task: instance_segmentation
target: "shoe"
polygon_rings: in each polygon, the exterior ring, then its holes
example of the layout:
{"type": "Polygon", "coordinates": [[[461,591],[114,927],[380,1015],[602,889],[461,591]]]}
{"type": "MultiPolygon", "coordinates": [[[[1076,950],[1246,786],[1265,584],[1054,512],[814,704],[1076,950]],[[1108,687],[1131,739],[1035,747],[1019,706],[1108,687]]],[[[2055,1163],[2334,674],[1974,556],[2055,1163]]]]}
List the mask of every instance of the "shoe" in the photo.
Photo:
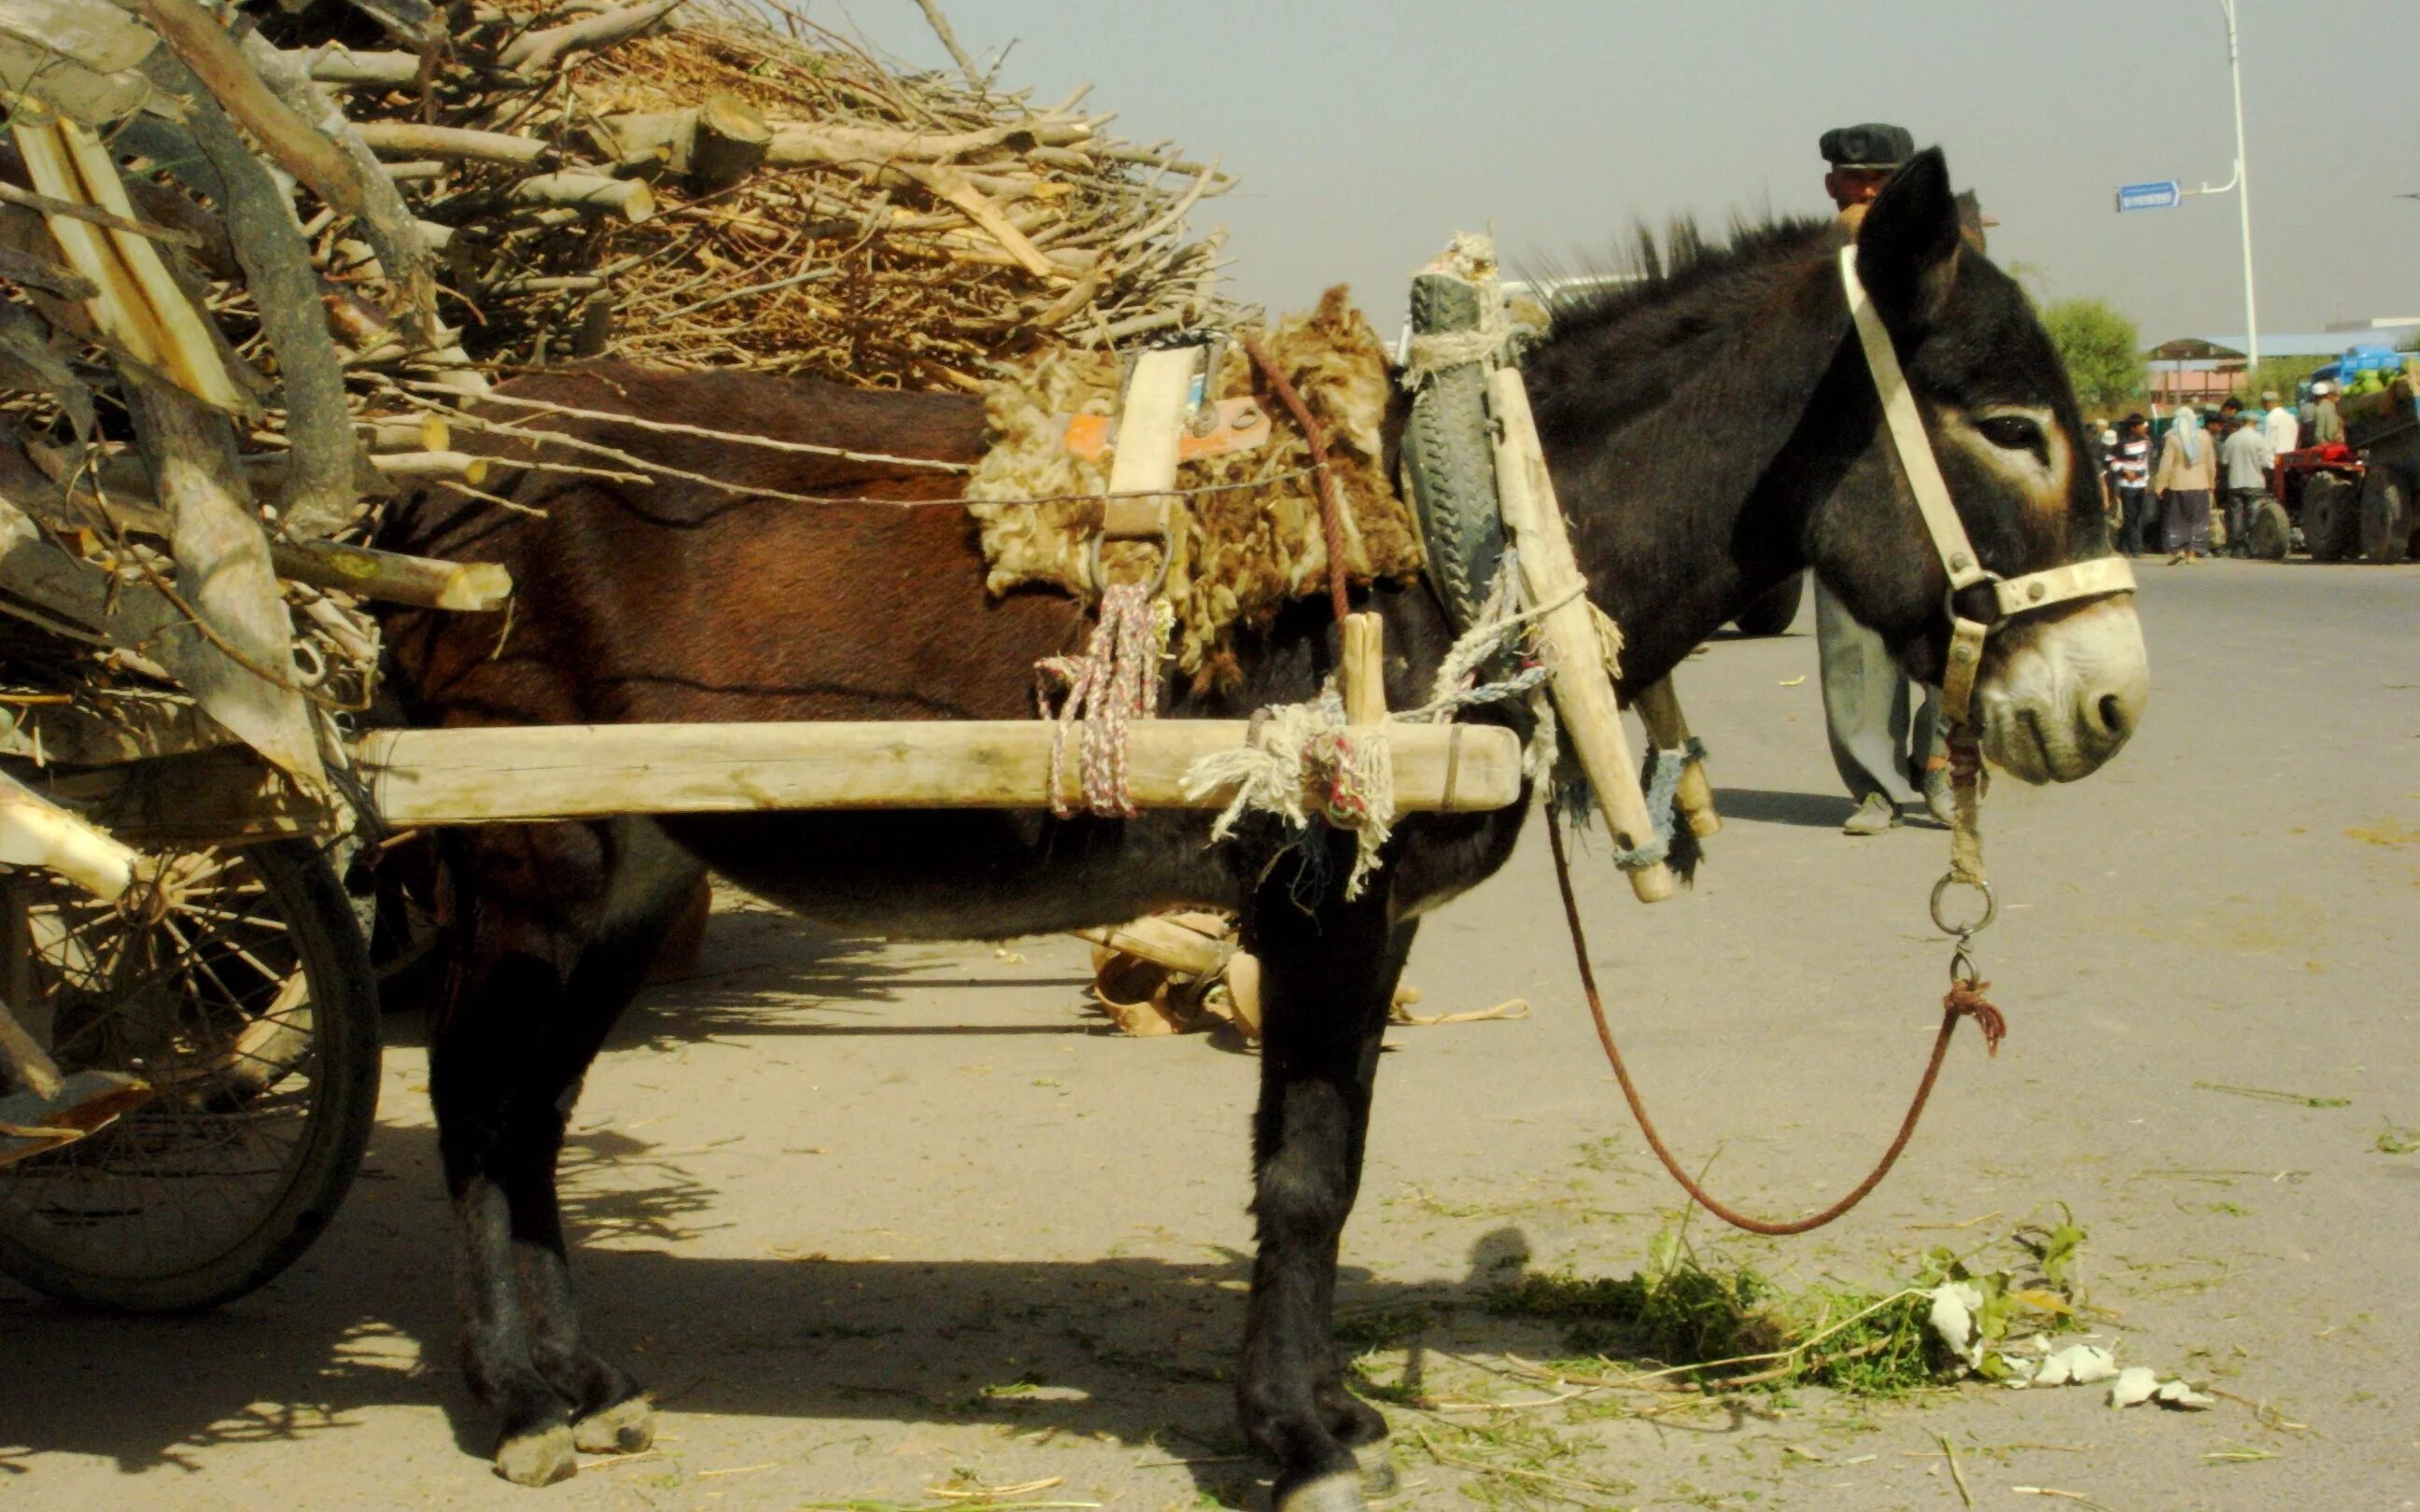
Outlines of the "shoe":
{"type": "Polygon", "coordinates": [[[1883,833],[1899,826],[1901,821],[1898,807],[1881,794],[1869,794],[1842,827],[1843,834],[1854,836],[1871,836],[1883,833]]]}
{"type": "Polygon", "coordinates": [[[2188,560],[2188,554],[2182,551],[2174,552],[2169,558],[2167,564],[2172,565],[2184,564],[2188,560]]]}
{"type": "Polygon", "coordinates": [[[1953,796],[1947,767],[1944,765],[1931,769],[1925,775],[1923,790],[1927,810],[1934,820],[1946,826],[1954,826],[1953,796]]]}

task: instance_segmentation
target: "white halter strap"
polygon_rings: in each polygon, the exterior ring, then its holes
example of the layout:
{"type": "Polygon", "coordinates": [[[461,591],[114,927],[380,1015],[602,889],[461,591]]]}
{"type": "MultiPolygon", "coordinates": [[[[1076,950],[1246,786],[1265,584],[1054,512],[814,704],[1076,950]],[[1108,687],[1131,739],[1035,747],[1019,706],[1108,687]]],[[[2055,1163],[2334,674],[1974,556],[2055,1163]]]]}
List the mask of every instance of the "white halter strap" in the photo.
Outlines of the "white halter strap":
{"type": "Polygon", "coordinates": [[[1957,514],[1888,332],[1855,270],[1856,247],[1854,241],[1838,255],[1844,290],[1880,400],[1893,446],[1949,583],[1947,598],[1952,638],[1942,686],[1944,716],[1953,723],[1965,723],[1986,637],[2017,615],[2068,602],[2133,592],[2136,583],[2128,562],[2114,553],[2004,579],[1982,567],[1957,514]],[[1989,622],[1966,618],[1958,611],[1960,592],[1984,582],[1992,585],[1996,615],[1989,622]]]}

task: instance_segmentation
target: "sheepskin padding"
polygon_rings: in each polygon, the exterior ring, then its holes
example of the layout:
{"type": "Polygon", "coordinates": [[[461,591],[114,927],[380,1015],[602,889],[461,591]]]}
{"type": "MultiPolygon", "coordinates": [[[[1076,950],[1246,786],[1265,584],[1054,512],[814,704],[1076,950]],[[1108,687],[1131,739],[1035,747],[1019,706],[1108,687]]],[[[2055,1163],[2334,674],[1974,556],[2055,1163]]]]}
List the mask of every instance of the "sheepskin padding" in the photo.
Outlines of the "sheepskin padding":
{"type": "MultiPolygon", "coordinates": [[[[1238,673],[1233,649],[1237,627],[1265,625],[1288,600],[1326,592],[1327,556],[1306,440],[1236,342],[1218,369],[1219,398],[1252,396],[1273,419],[1271,439],[1257,450],[1187,461],[1179,470],[1178,487],[1281,481],[1184,497],[1179,507],[1165,593],[1175,615],[1174,668],[1202,689],[1233,684],[1238,673]]],[[[1038,585],[1092,596],[1090,499],[1108,492],[1110,459],[1087,460],[1068,454],[1063,440],[1067,415],[1115,412],[1122,365],[1114,353],[1057,348],[985,390],[991,447],[968,482],[969,509],[979,521],[993,594],[1038,585]]],[[[1324,430],[1331,474],[1340,487],[1347,575],[1357,584],[1415,578],[1423,563],[1414,518],[1386,474],[1384,431],[1391,388],[1386,354],[1372,328],[1339,285],[1311,314],[1287,316],[1259,337],[1272,363],[1284,372],[1324,430]]],[[[1105,573],[1116,581],[1156,571],[1158,548],[1148,543],[1112,542],[1103,551],[1105,573]]]]}

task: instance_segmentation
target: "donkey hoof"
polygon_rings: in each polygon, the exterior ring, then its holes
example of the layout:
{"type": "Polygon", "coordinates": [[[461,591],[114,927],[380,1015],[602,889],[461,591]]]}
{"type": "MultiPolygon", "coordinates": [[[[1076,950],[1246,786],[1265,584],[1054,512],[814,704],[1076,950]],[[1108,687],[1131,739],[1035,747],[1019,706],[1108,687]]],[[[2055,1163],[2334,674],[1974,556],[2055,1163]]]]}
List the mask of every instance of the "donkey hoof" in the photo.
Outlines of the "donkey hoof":
{"type": "Polygon", "coordinates": [[[1389,1500],[1398,1495],[1402,1488],[1399,1474],[1389,1447],[1383,1443],[1357,1449],[1356,1455],[1360,1466],[1359,1473],[1361,1489],[1366,1499],[1373,1503],[1389,1500]]]}
{"type": "Polygon", "coordinates": [[[644,1451],[652,1444],[654,1433],[651,1404],[645,1396],[640,1395],[585,1415],[572,1424],[572,1438],[578,1451],[590,1454],[627,1454],[644,1451]]]}
{"type": "Polygon", "coordinates": [[[1280,1494],[1275,1500],[1275,1512],[1367,1512],[1368,1504],[1363,1494],[1361,1474],[1357,1471],[1332,1473],[1302,1483],[1280,1494]]]}
{"type": "Polygon", "coordinates": [[[573,1430],[566,1424],[555,1423],[502,1441],[495,1454],[496,1473],[514,1484],[528,1487],[543,1487],[571,1477],[577,1471],[573,1430]]]}

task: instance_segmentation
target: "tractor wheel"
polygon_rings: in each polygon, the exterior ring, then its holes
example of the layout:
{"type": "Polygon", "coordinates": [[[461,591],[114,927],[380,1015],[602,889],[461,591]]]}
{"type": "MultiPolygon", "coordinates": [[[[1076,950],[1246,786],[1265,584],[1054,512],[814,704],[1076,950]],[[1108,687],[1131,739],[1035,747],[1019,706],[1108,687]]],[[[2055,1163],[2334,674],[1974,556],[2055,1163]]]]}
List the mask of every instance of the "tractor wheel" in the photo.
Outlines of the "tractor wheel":
{"type": "Polygon", "coordinates": [[[1805,573],[1794,574],[1753,601],[1733,622],[1740,633],[1746,637],[1762,638],[1777,636],[1786,632],[1798,616],[1804,593],[1805,573]]]}
{"type": "Polygon", "coordinates": [[[2366,480],[2360,507],[2360,534],[2363,552],[2369,561],[2384,564],[2399,563],[2407,558],[2412,522],[2406,491],[2401,482],[2383,471],[2372,471],[2366,480]]]}
{"type": "Polygon", "coordinates": [[[2330,562],[2341,561],[2357,549],[2359,520],[2353,489],[2346,479],[2334,473],[2314,473],[2304,485],[2302,523],[2307,549],[2314,561],[2330,562]]]}
{"type": "Polygon", "coordinates": [[[2284,560],[2288,554],[2291,536],[2291,524],[2283,507],[2273,499],[2262,499],[2254,508],[2245,531],[2247,552],[2254,559],[2275,562],[2284,560]]]}

